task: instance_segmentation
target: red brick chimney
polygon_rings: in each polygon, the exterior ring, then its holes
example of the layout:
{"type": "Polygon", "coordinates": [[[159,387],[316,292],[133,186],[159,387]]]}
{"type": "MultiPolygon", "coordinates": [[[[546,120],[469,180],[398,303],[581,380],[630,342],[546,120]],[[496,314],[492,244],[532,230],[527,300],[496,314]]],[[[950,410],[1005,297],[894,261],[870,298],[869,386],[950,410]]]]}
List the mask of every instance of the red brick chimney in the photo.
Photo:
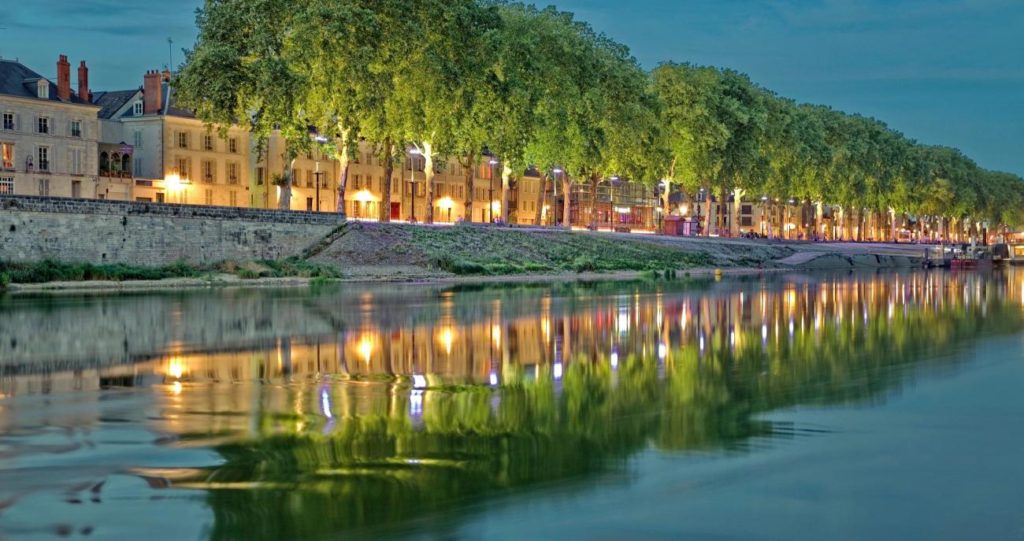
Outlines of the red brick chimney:
{"type": "Polygon", "coordinates": [[[70,64],[66,55],[60,55],[57,64],[57,82],[58,98],[62,101],[70,101],[71,97],[70,74],[70,64]]]}
{"type": "Polygon", "coordinates": [[[78,95],[81,100],[87,103],[91,103],[91,93],[89,89],[88,73],[88,69],[84,60],[82,60],[78,69],[78,95]]]}
{"type": "Polygon", "coordinates": [[[154,70],[145,72],[143,91],[144,95],[144,114],[158,113],[162,107],[162,89],[161,72],[154,70]]]}

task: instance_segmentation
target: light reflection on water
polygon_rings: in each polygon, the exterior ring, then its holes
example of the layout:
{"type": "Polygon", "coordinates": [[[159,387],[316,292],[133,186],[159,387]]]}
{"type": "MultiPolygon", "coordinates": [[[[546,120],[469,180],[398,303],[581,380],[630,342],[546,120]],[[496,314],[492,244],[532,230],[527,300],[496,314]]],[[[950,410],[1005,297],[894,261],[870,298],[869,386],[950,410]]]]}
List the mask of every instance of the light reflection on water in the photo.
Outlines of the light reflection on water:
{"type": "Polygon", "coordinates": [[[134,535],[160,524],[165,537],[236,539],[321,538],[345,532],[367,535],[432,531],[439,516],[448,528],[483,498],[598,479],[616,479],[638,453],[751,453],[796,438],[828,434],[828,427],[759,420],[757,414],[794,406],[880,403],[922,373],[952,373],[959,351],[985,338],[1020,332],[1024,318],[1024,272],[992,275],[923,273],[831,277],[782,276],[684,284],[606,284],[449,289],[398,287],[313,291],[228,291],[151,295],[0,299],[0,535],[134,535]]]}

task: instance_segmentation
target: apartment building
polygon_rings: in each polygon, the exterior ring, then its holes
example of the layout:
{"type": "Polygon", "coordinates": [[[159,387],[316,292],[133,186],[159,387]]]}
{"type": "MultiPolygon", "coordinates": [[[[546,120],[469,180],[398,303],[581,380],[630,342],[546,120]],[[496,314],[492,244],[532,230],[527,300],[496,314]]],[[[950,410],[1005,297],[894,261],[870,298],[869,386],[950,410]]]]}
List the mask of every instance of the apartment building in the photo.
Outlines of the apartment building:
{"type": "Polygon", "coordinates": [[[78,92],[72,91],[70,76],[71,66],[66,55],[60,55],[56,67],[56,83],[15,60],[0,59],[0,194],[36,195],[96,198],[103,194],[98,190],[96,158],[99,135],[98,107],[91,103],[88,81],[88,68],[83,60],[78,69],[78,92]]]}
{"type": "Polygon", "coordinates": [[[250,144],[248,131],[237,126],[229,126],[224,132],[208,127],[188,110],[177,105],[170,82],[171,72],[148,71],[143,78],[143,85],[138,89],[98,93],[95,100],[102,108],[100,113],[104,146],[99,155],[101,178],[131,178],[130,199],[140,201],[246,207],[251,206],[250,144]]]}

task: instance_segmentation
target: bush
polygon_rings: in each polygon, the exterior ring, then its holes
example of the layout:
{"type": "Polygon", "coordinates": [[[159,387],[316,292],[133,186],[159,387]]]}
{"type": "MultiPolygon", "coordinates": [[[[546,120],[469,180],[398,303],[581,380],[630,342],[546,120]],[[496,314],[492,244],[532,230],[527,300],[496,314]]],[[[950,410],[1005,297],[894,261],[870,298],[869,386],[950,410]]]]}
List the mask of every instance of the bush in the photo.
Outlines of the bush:
{"type": "Polygon", "coordinates": [[[570,268],[578,273],[598,271],[598,264],[596,259],[590,255],[580,255],[573,260],[570,268]]]}
{"type": "Polygon", "coordinates": [[[9,274],[5,272],[0,273],[0,291],[6,290],[8,286],[9,286],[11,282],[11,278],[9,274]]]}

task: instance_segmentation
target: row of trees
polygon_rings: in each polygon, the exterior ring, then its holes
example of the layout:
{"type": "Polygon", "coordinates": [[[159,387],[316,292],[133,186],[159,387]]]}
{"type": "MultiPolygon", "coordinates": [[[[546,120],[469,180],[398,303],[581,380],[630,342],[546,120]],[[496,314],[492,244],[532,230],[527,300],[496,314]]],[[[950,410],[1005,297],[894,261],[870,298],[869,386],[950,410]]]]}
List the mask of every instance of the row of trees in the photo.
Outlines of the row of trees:
{"type": "MultiPolygon", "coordinates": [[[[319,144],[342,164],[338,203],[343,203],[350,159],[359,140],[373,141],[386,170],[380,219],[389,219],[392,170],[411,147],[425,158],[427,201],[432,201],[434,162],[455,158],[466,170],[466,214],[471,216],[474,167],[482,158],[501,160],[503,216],[507,220],[509,187],[515,176],[531,167],[542,173],[544,184],[561,181],[566,194],[572,181],[595,184],[615,176],[646,183],[664,182],[695,196],[700,193],[763,199],[770,206],[777,198],[817,205],[839,206],[844,220],[857,220],[859,227],[872,212],[894,226],[896,213],[916,215],[937,230],[983,222],[1013,226],[1024,224],[1024,183],[1015,175],[984,170],[955,149],[919,145],[876,120],[781,98],[732,70],[667,62],[646,73],[624,47],[557,9],[486,0],[207,0],[196,16],[200,35],[174,82],[180,100],[213,126],[246,122],[259,142],[276,132],[287,141],[282,206],[290,205],[291,170],[295,157],[319,144]]],[[[568,223],[569,197],[564,198],[563,223],[568,223]]],[[[662,190],[667,212],[669,190],[662,190]]]]}

